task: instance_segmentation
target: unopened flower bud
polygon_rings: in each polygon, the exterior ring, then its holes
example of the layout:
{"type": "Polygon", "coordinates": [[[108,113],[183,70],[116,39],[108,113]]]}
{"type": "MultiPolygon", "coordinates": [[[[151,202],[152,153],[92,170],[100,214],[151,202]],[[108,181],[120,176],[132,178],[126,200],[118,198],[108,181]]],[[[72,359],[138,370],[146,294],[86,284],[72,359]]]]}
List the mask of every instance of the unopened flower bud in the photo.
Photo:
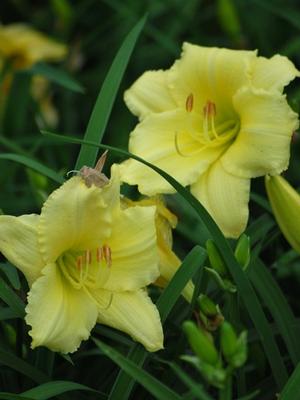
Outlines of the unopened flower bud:
{"type": "Polygon", "coordinates": [[[200,360],[211,365],[217,365],[219,358],[218,353],[213,343],[203,331],[197,327],[197,325],[192,321],[185,321],[183,324],[183,329],[188,339],[190,345],[193,350],[200,360]]]}
{"type": "Polygon", "coordinates": [[[250,239],[246,234],[242,234],[239,239],[237,245],[235,249],[235,257],[238,262],[244,270],[248,267],[250,260],[250,239]]]}
{"type": "Polygon", "coordinates": [[[216,305],[214,303],[207,295],[201,294],[199,297],[198,302],[201,312],[203,312],[204,315],[210,318],[211,318],[215,317],[218,313],[218,309],[216,305]]]}
{"type": "Polygon", "coordinates": [[[268,196],[277,222],[283,234],[292,247],[298,252],[300,253],[300,196],[296,190],[281,176],[266,176],[265,184],[268,196]]]}
{"type": "Polygon", "coordinates": [[[209,259],[211,266],[221,277],[225,277],[228,276],[228,272],[224,262],[221,255],[220,255],[219,251],[214,243],[211,239],[208,239],[206,243],[206,247],[209,259]]]}
{"type": "Polygon", "coordinates": [[[230,323],[224,321],[222,325],[221,326],[221,337],[220,335],[221,346],[222,352],[227,361],[234,355],[237,349],[237,336],[233,328],[230,323]]]}

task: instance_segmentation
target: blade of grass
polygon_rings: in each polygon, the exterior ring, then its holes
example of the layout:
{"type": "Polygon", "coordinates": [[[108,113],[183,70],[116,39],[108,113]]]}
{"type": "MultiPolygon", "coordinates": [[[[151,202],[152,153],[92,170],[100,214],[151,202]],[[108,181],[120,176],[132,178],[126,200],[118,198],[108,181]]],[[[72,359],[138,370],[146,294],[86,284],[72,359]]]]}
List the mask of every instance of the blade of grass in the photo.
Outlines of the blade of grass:
{"type": "Polygon", "coordinates": [[[191,377],[182,370],[179,366],[172,362],[168,362],[168,364],[172,369],[185,385],[189,388],[191,392],[197,399],[202,400],[213,400],[204,390],[202,386],[194,381],[191,377]]]}
{"type": "MultiPolygon", "coordinates": [[[[118,400],[122,397],[122,400],[127,400],[132,392],[135,382],[135,378],[127,374],[127,372],[121,369],[116,379],[109,395],[109,400],[118,400]]],[[[137,367],[141,369],[146,360],[148,354],[142,346],[138,344],[134,344],[130,350],[127,355],[127,359],[133,362],[137,367]]]]}
{"type": "Polygon", "coordinates": [[[300,352],[299,335],[294,328],[296,320],[294,315],[285,297],[277,283],[262,261],[258,259],[256,259],[253,264],[249,266],[248,270],[251,281],[271,313],[273,318],[284,341],[291,359],[295,367],[300,361],[300,352]]]}
{"type": "Polygon", "coordinates": [[[65,71],[55,67],[49,65],[44,63],[38,63],[31,67],[31,68],[26,70],[26,73],[33,75],[38,75],[42,76],[55,83],[63,87],[72,91],[80,93],[86,92],[82,85],[78,82],[65,71]]]}
{"type": "Polygon", "coordinates": [[[104,343],[96,339],[93,340],[103,353],[117,364],[121,368],[128,374],[136,380],[153,395],[156,399],[161,400],[180,400],[182,397],[163,384],[157,379],[149,374],[149,373],[138,367],[135,363],[123,356],[123,355],[104,343]]]}
{"type": "Polygon", "coordinates": [[[20,299],[5,281],[1,278],[0,279],[0,298],[10,307],[11,311],[18,315],[19,318],[24,318],[25,314],[25,306],[21,299],[20,299]]]}
{"type": "Polygon", "coordinates": [[[300,377],[300,376],[300,362],[289,379],[282,392],[280,396],[280,400],[299,400],[300,377]]]}
{"type": "Polygon", "coordinates": [[[65,137],[47,132],[42,132],[47,136],[71,143],[81,144],[83,142],[90,145],[112,151],[120,155],[132,158],[148,166],[165,178],[182,197],[193,207],[201,221],[205,224],[224,260],[228,268],[237,287],[244,304],[253,322],[258,333],[270,364],[276,383],[279,389],[283,387],[288,378],[288,374],[272,331],[256,294],[247,276],[238,263],[228,242],[210,215],[196,198],[185,188],[172,177],[164,171],[139,157],[123,150],[113,147],[89,141],[83,141],[77,138],[65,137]]]}
{"type": "MultiPolygon", "coordinates": [[[[104,81],[91,115],[84,137],[85,140],[90,140],[101,143],[107,124],[122,78],[137,40],[147,19],[145,15],[133,28],[128,34],[115,57],[104,81]]],[[[78,158],[75,166],[75,170],[78,170],[85,165],[94,166],[98,152],[98,148],[83,145],[80,150],[78,158]]]]}
{"type": "Polygon", "coordinates": [[[16,162],[26,166],[34,170],[60,184],[64,183],[64,178],[53,170],[45,166],[39,162],[26,156],[12,153],[3,153],[5,154],[0,154],[0,159],[8,160],[16,162]]]}
{"type": "Polygon", "coordinates": [[[86,391],[93,392],[97,399],[104,399],[107,397],[101,394],[97,391],[84,385],[73,382],[65,381],[51,381],[53,382],[48,382],[26,391],[21,394],[25,397],[30,397],[31,399],[38,400],[46,400],[64,393],[77,390],[81,390],[86,391]]]}
{"type": "Polygon", "coordinates": [[[17,318],[19,315],[9,307],[0,307],[0,321],[4,320],[17,318]]]}
{"type": "Polygon", "coordinates": [[[0,363],[1,363],[16,371],[17,371],[23,375],[27,376],[35,382],[40,384],[49,381],[49,377],[40,371],[38,370],[30,364],[16,356],[15,355],[2,350],[0,350],[0,363]]]}
{"type": "Polygon", "coordinates": [[[156,303],[156,305],[160,313],[161,318],[162,322],[164,322],[180,295],[183,289],[188,282],[196,273],[200,268],[203,268],[203,264],[206,258],[206,251],[199,246],[195,246],[185,258],[181,266],[177,271],[174,276],[161,295],[156,303]]]}

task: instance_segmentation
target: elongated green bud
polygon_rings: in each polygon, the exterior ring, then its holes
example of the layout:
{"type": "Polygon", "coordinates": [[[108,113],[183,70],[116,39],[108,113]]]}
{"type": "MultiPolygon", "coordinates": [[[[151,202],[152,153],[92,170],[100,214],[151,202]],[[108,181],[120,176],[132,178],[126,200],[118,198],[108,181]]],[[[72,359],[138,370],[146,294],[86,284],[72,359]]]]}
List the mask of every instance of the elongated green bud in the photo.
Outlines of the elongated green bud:
{"type": "Polygon", "coordinates": [[[248,267],[250,260],[250,239],[246,234],[242,234],[239,239],[237,245],[235,249],[235,258],[236,258],[238,262],[244,270],[248,267]]]}
{"type": "Polygon", "coordinates": [[[229,361],[234,354],[236,353],[238,345],[238,339],[236,334],[233,328],[230,323],[224,321],[222,325],[221,326],[220,338],[222,353],[223,353],[226,360],[229,361]]]}
{"type": "Polygon", "coordinates": [[[219,313],[217,306],[214,303],[207,295],[203,294],[201,294],[198,299],[198,305],[199,303],[200,310],[206,317],[213,318],[219,313]]]}
{"type": "Polygon", "coordinates": [[[228,276],[227,268],[226,267],[221,255],[220,255],[219,251],[214,243],[211,239],[208,239],[206,243],[206,247],[209,259],[211,266],[221,277],[225,277],[228,276]]]}
{"type": "Polygon", "coordinates": [[[294,188],[281,176],[266,176],[265,183],[268,196],[277,222],[283,234],[294,250],[300,253],[300,196],[294,188]]]}
{"type": "Polygon", "coordinates": [[[199,329],[193,321],[185,321],[183,324],[183,329],[188,339],[190,345],[193,350],[200,360],[211,365],[216,365],[219,358],[218,353],[214,345],[211,341],[201,329],[199,329]]]}

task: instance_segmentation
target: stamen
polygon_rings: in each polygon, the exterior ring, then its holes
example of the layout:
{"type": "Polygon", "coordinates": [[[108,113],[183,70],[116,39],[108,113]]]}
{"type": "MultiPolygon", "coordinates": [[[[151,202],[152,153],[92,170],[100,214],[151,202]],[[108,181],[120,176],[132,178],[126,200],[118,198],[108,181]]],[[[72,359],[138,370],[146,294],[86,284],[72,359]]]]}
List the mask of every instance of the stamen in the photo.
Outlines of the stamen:
{"type": "Polygon", "coordinates": [[[98,247],[96,250],[96,259],[98,264],[102,261],[103,257],[103,252],[101,247],[98,247]]]}
{"type": "Polygon", "coordinates": [[[213,134],[215,138],[218,138],[218,135],[216,131],[215,126],[214,119],[216,115],[216,105],[212,101],[208,100],[203,109],[204,118],[203,125],[203,131],[204,135],[207,140],[211,140],[211,138],[208,131],[212,131],[213,134]]]}
{"type": "Polygon", "coordinates": [[[109,246],[104,244],[103,249],[104,258],[106,262],[108,268],[110,268],[112,263],[111,250],[109,246]]]}
{"type": "Polygon", "coordinates": [[[193,93],[189,94],[188,98],[187,96],[185,107],[186,105],[186,110],[187,112],[191,112],[193,109],[193,103],[194,97],[193,99],[193,94],[191,94],[193,93]]]}
{"type": "Polygon", "coordinates": [[[82,269],[82,260],[83,262],[82,256],[78,256],[76,262],[77,269],[80,270],[82,269]]]}
{"type": "Polygon", "coordinates": [[[90,264],[91,266],[92,259],[92,255],[90,250],[86,250],[84,257],[85,263],[85,272],[81,282],[81,284],[84,284],[86,281],[88,277],[89,269],[90,264]]]}

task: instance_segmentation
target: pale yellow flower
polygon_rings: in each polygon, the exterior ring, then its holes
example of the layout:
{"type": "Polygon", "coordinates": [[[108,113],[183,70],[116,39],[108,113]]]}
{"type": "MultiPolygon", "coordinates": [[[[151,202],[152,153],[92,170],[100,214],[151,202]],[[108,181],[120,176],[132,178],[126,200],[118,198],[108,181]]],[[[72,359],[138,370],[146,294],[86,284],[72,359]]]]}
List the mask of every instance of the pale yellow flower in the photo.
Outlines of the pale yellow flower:
{"type": "Polygon", "coordinates": [[[19,23],[8,25],[0,25],[0,57],[10,61],[13,68],[27,68],[40,61],[59,61],[66,57],[67,47],[49,38],[44,34],[33,29],[27,25],[19,23]]]}
{"type": "MultiPolygon", "coordinates": [[[[131,206],[156,207],[155,221],[159,259],[160,277],[155,281],[156,286],[165,287],[173,277],[176,272],[181,265],[181,261],[172,249],[173,245],[173,239],[172,230],[177,226],[177,218],[166,206],[162,198],[156,195],[155,197],[147,198],[137,201],[133,201],[123,197],[123,203],[125,207],[131,206]]],[[[192,282],[190,281],[183,290],[182,294],[188,302],[191,302],[193,296],[194,286],[192,282]]]]}
{"type": "MultiPolygon", "coordinates": [[[[125,100],[130,110],[139,117],[140,122],[131,134],[129,144],[129,150],[164,170],[185,186],[190,185],[191,191],[206,207],[227,237],[238,237],[247,225],[250,179],[267,174],[278,174],[287,168],[289,160],[289,150],[291,135],[298,126],[297,114],[292,111],[282,93],[284,86],[300,74],[286,57],[276,55],[269,59],[257,56],[255,51],[243,51],[215,48],[208,48],[184,43],[182,57],[168,70],[149,71],[143,74],[125,94],[125,100]]],[[[149,196],[159,193],[171,193],[175,190],[161,177],[149,168],[133,160],[128,160],[122,166],[122,180],[130,184],[137,184],[140,192],[149,196]]]]}
{"type": "Polygon", "coordinates": [[[275,176],[273,177],[267,176],[265,181],[267,192],[275,218],[283,234],[292,247],[298,252],[300,253],[300,195],[282,176],[275,176]]]}
{"type": "Polygon", "coordinates": [[[40,215],[0,216],[0,250],[8,260],[23,272],[30,286],[26,311],[26,322],[31,326],[32,348],[43,345],[54,351],[66,353],[75,351],[83,340],[88,338],[92,329],[97,322],[122,330],[141,343],[150,351],[155,351],[163,347],[163,333],[158,311],[147,294],[145,287],[156,280],[159,274],[155,226],[155,207],[132,207],[122,210],[120,203],[118,166],[112,166],[112,181],[99,187],[92,184],[88,187],[81,175],[73,177],[50,195],[43,207],[40,215]]]}

